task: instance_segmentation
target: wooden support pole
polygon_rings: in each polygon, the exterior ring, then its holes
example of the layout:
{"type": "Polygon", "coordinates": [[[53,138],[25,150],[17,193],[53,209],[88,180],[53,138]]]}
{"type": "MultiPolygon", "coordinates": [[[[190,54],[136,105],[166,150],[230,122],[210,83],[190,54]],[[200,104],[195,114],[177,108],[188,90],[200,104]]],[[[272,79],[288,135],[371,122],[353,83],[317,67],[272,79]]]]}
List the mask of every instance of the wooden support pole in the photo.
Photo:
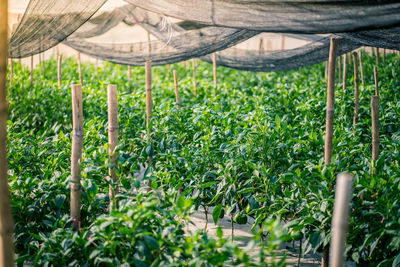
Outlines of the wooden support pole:
{"type": "Polygon", "coordinates": [[[217,68],[216,57],[216,53],[213,53],[212,56],[213,66],[213,70],[214,84],[215,89],[217,86],[217,68]]]}
{"type": "Polygon", "coordinates": [[[376,65],[379,65],[380,63],[380,58],[379,49],[377,46],[376,51],[376,65]]]}
{"type": "Polygon", "coordinates": [[[111,207],[116,206],[115,195],[118,194],[118,184],[117,186],[118,179],[116,173],[118,155],[115,150],[118,144],[118,113],[117,90],[117,86],[109,84],[107,88],[108,115],[108,125],[109,159],[110,166],[109,169],[109,175],[114,183],[113,187],[110,183],[109,188],[109,195],[111,207]]]}
{"type": "Polygon", "coordinates": [[[14,63],[13,59],[10,59],[10,73],[9,84],[9,88],[11,88],[13,84],[14,67],[14,63]]]}
{"type": "Polygon", "coordinates": [[[326,82],[328,78],[328,71],[329,65],[327,60],[325,63],[325,78],[326,82]]]}
{"type": "Polygon", "coordinates": [[[131,81],[132,71],[132,66],[130,65],[128,65],[128,71],[127,69],[128,74],[127,72],[128,80],[131,81]]]}
{"type": "Polygon", "coordinates": [[[173,70],[174,82],[175,91],[176,101],[177,107],[180,108],[180,102],[179,89],[177,75],[177,71],[175,70],[173,70]]]}
{"type": "Polygon", "coordinates": [[[341,83],[342,81],[342,64],[343,66],[342,61],[343,61],[342,57],[344,56],[339,56],[338,59],[339,63],[338,70],[338,83],[341,83]]]}
{"type": "Polygon", "coordinates": [[[379,96],[379,92],[378,79],[378,73],[377,66],[374,67],[374,72],[375,88],[375,95],[378,96],[379,96]]]}
{"type": "Polygon", "coordinates": [[[62,84],[62,55],[57,52],[58,56],[57,57],[57,73],[58,87],[61,88],[62,84]]]}
{"type": "Polygon", "coordinates": [[[360,51],[359,56],[360,71],[361,75],[361,80],[363,89],[365,89],[365,84],[364,71],[363,67],[362,54],[363,54],[362,51],[360,51]]]}
{"type": "Polygon", "coordinates": [[[347,91],[346,90],[347,70],[347,54],[344,54],[343,67],[343,80],[342,78],[343,84],[343,92],[347,91]]]}
{"type": "Polygon", "coordinates": [[[384,47],[383,52],[383,63],[385,63],[386,54],[386,50],[384,47]]]}
{"type": "Polygon", "coordinates": [[[80,226],[80,212],[81,190],[81,172],[80,165],[82,157],[83,135],[84,135],[83,128],[83,119],[82,96],[82,86],[78,84],[71,85],[72,107],[72,114],[73,124],[72,137],[71,160],[71,177],[70,181],[71,191],[70,214],[74,222],[74,227],[79,228],[80,226]]]}
{"type": "Polygon", "coordinates": [[[194,95],[197,96],[197,89],[196,74],[195,64],[195,60],[193,57],[192,62],[193,78],[193,83],[194,95]]]}
{"type": "Polygon", "coordinates": [[[259,45],[258,49],[261,54],[264,50],[264,44],[262,36],[259,41],[259,45]]]}
{"type": "Polygon", "coordinates": [[[80,52],[78,52],[77,57],[78,66],[79,78],[80,83],[83,87],[82,72],[81,65],[81,61],[80,52]]]}
{"type": "Polygon", "coordinates": [[[359,81],[358,66],[357,61],[358,55],[357,57],[357,52],[353,52],[354,70],[354,113],[353,122],[354,130],[358,121],[359,107],[359,81]]]}
{"type": "Polygon", "coordinates": [[[345,247],[346,235],[348,230],[349,210],[349,205],[352,197],[353,177],[351,174],[346,173],[342,173],[338,175],[336,187],[334,209],[332,219],[332,224],[331,228],[332,236],[331,242],[330,267],[340,267],[344,266],[345,251],[345,247]]]}
{"type": "Polygon", "coordinates": [[[14,259],[13,230],[14,231],[13,221],[11,209],[9,192],[8,188],[7,159],[7,152],[6,148],[7,140],[7,125],[6,123],[8,114],[7,91],[6,83],[7,71],[8,43],[8,0],[0,0],[0,266],[15,266],[14,259]]]}
{"type": "MultiPolygon", "coordinates": [[[[335,88],[336,65],[337,59],[338,39],[333,37],[330,40],[329,63],[328,77],[327,94],[326,120],[325,145],[325,151],[324,156],[325,164],[327,165],[331,163],[332,153],[333,129],[334,112],[335,88]]],[[[329,246],[324,248],[323,253],[321,267],[329,267],[329,246]]]]}
{"type": "Polygon", "coordinates": [[[335,85],[335,77],[336,61],[338,45],[338,39],[332,37],[330,42],[329,63],[328,77],[327,96],[326,120],[325,148],[325,164],[331,164],[332,148],[333,129],[334,109],[334,105],[335,91],[334,93],[335,85]]]}
{"type": "Polygon", "coordinates": [[[33,84],[33,56],[31,56],[30,59],[30,82],[32,86],[33,84]]]}
{"type": "Polygon", "coordinates": [[[152,108],[152,70],[151,61],[146,61],[145,66],[146,87],[146,116],[147,114],[146,121],[146,127],[149,132],[151,131],[150,127],[152,108]]]}
{"type": "Polygon", "coordinates": [[[379,96],[374,95],[376,96],[371,96],[371,107],[372,127],[372,159],[375,163],[378,160],[379,156],[379,147],[380,143],[379,128],[379,96]]]}

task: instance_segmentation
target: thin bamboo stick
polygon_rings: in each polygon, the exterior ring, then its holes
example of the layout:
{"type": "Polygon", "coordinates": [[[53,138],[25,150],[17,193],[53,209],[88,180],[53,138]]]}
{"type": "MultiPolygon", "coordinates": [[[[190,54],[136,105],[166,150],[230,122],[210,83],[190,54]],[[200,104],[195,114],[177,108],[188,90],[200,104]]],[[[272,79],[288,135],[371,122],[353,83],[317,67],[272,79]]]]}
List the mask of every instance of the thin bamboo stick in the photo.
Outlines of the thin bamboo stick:
{"type": "Polygon", "coordinates": [[[8,46],[8,0],[0,0],[0,266],[14,266],[13,225],[14,225],[11,210],[10,199],[8,187],[7,162],[7,153],[6,149],[7,139],[7,127],[6,123],[8,114],[7,91],[6,84],[7,68],[8,46]]]}
{"type": "Polygon", "coordinates": [[[328,78],[328,69],[329,65],[327,60],[325,63],[325,78],[326,82],[328,78]]]}
{"type": "Polygon", "coordinates": [[[372,159],[373,161],[377,161],[379,157],[379,147],[380,143],[379,128],[379,96],[371,96],[371,106],[372,126],[372,159]]]}
{"type": "Polygon", "coordinates": [[[177,75],[177,71],[175,70],[173,70],[174,82],[175,91],[176,101],[177,107],[180,108],[180,102],[179,89],[177,75]]]}
{"type": "Polygon", "coordinates": [[[71,179],[70,181],[71,191],[70,214],[74,221],[74,225],[76,228],[80,227],[80,212],[81,190],[81,186],[80,182],[81,178],[81,174],[80,165],[82,156],[83,136],[83,120],[82,97],[82,86],[78,84],[71,85],[72,105],[72,112],[73,126],[72,137],[71,160],[71,179]]]}
{"type": "Polygon", "coordinates": [[[130,65],[128,65],[128,71],[127,69],[128,74],[127,72],[128,80],[131,81],[132,70],[132,66],[130,65]]]}
{"type": "Polygon", "coordinates": [[[116,85],[109,84],[107,88],[108,113],[108,120],[109,124],[108,128],[109,154],[109,160],[110,164],[109,171],[109,175],[114,182],[114,186],[109,185],[109,195],[111,206],[112,207],[116,205],[115,199],[115,195],[118,194],[118,185],[116,184],[118,180],[115,169],[116,169],[118,155],[115,150],[118,144],[118,112],[117,93],[117,89],[116,85]]]}
{"type": "Polygon", "coordinates": [[[57,73],[58,87],[61,88],[62,84],[62,55],[57,53],[58,54],[57,61],[57,73]]]}
{"type": "Polygon", "coordinates": [[[217,68],[216,57],[216,53],[213,53],[212,56],[213,66],[213,70],[214,84],[215,89],[217,86],[217,68]]]}
{"type": "Polygon", "coordinates": [[[376,51],[376,65],[379,65],[380,63],[380,58],[379,49],[377,46],[376,51]]]}
{"type": "Polygon", "coordinates": [[[342,63],[343,59],[342,61],[342,56],[339,56],[338,59],[339,63],[338,70],[338,83],[341,83],[342,81],[342,77],[343,79],[342,74],[342,63]]]}
{"type": "Polygon", "coordinates": [[[343,80],[342,78],[343,84],[343,90],[345,93],[346,89],[347,71],[347,54],[344,54],[343,67],[343,80]]]}
{"type": "Polygon", "coordinates": [[[81,65],[81,61],[80,52],[78,52],[77,56],[78,68],[79,76],[80,84],[83,85],[82,74],[81,65]]]}
{"type": "Polygon", "coordinates": [[[357,56],[357,52],[353,52],[354,70],[354,111],[353,124],[354,128],[355,128],[358,121],[359,107],[359,76],[358,71],[357,56]]]}
{"type": "Polygon", "coordinates": [[[32,86],[33,84],[33,56],[31,56],[30,59],[30,82],[32,86]]]}
{"type": "Polygon", "coordinates": [[[378,96],[379,96],[379,92],[378,79],[378,73],[377,66],[374,67],[374,72],[375,88],[375,95],[378,96]]]}
{"type": "Polygon", "coordinates": [[[383,52],[383,63],[385,63],[386,54],[386,50],[384,47],[383,52]]]}
{"type": "Polygon", "coordinates": [[[197,89],[196,74],[195,63],[195,59],[192,59],[192,63],[193,77],[193,81],[194,95],[197,96],[197,89]]]}
{"type": "Polygon", "coordinates": [[[146,87],[146,115],[147,113],[146,127],[148,131],[151,131],[150,127],[152,108],[152,72],[151,61],[146,61],[145,66],[146,87]]]}
{"type": "Polygon", "coordinates": [[[331,160],[332,152],[332,145],[333,129],[334,109],[334,105],[335,91],[334,93],[335,85],[335,77],[336,61],[338,45],[338,39],[332,37],[330,42],[329,65],[328,75],[327,98],[326,121],[325,149],[325,164],[330,164],[331,160]]]}
{"type": "Polygon", "coordinates": [[[361,50],[359,54],[359,58],[360,68],[361,76],[362,86],[364,90],[365,88],[365,83],[364,72],[362,58],[362,54],[363,54],[361,50]]]}
{"type": "MultiPolygon", "coordinates": [[[[328,75],[327,96],[326,120],[325,147],[324,160],[325,158],[325,164],[331,164],[332,152],[333,127],[334,113],[334,105],[335,91],[334,93],[335,85],[335,75],[337,58],[338,42],[337,38],[332,37],[330,40],[329,65],[328,75]]],[[[329,246],[324,248],[323,253],[322,262],[321,267],[329,267],[329,246]]]]}
{"type": "Polygon", "coordinates": [[[260,53],[264,51],[264,44],[262,36],[259,41],[259,47],[258,48],[260,53]]]}
{"type": "Polygon", "coordinates": [[[331,267],[340,267],[344,266],[344,258],[346,234],[348,230],[349,210],[349,206],[351,199],[352,194],[353,178],[351,174],[346,173],[342,173],[338,175],[336,188],[334,209],[332,219],[332,231],[331,250],[330,261],[331,267]]]}
{"type": "Polygon", "coordinates": [[[9,88],[11,88],[13,84],[14,68],[14,64],[13,59],[10,59],[10,75],[9,84],[9,88]]]}

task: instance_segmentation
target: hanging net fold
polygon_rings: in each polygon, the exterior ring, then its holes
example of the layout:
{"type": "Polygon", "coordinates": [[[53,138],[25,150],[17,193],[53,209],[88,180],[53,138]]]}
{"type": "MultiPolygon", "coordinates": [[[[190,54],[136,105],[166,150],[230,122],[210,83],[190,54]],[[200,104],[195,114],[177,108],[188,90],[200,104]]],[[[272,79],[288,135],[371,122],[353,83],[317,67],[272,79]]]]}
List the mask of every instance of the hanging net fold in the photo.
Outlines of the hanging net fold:
{"type": "Polygon", "coordinates": [[[55,46],[77,30],[77,29],[93,16],[96,12],[107,0],[31,0],[17,28],[11,37],[9,44],[9,57],[14,58],[20,58],[34,55],[47,50],[55,46]]]}

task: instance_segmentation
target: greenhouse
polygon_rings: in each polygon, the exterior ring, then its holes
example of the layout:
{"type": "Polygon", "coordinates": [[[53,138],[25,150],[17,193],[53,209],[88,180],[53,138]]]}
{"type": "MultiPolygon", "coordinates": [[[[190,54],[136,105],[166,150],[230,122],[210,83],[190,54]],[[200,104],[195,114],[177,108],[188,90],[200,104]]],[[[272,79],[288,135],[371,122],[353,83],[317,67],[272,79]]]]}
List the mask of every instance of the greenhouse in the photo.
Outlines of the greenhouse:
{"type": "Polygon", "coordinates": [[[0,0],[0,266],[191,266],[195,267],[218,266],[400,266],[400,3],[395,1],[187,0],[0,0]]]}

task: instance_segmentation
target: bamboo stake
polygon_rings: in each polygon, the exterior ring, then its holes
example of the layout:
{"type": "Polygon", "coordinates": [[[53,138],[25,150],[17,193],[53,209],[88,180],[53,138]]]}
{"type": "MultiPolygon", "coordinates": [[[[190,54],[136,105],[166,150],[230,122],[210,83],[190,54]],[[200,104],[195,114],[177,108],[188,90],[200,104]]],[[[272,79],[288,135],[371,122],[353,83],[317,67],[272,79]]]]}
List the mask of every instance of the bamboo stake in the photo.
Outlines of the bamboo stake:
{"type": "Polygon", "coordinates": [[[378,73],[377,66],[374,67],[374,72],[375,88],[375,95],[378,96],[379,96],[379,92],[378,81],[378,73]]]}
{"type": "Polygon", "coordinates": [[[57,73],[58,87],[61,88],[62,84],[62,55],[57,53],[58,54],[57,61],[57,73]]]}
{"type": "Polygon", "coordinates": [[[379,49],[377,46],[376,51],[376,65],[379,65],[380,63],[380,58],[379,49]]]}
{"type": "Polygon", "coordinates": [[[359,107],[359,78],[358,71],[357,56],[357,52],[353,52],[354,70],[354,103],[355,105],[353,122],[354,130],[356,126],[356,125],[358,121],[359,107]]]}
{"type": "Polygon", "coordinates": [[[152,74],[151,61],[146,61],[145,66],[146,87],[146,115],[147,113],[146,127],[149,132],[151,131],[150,127],[152,108],[152,74]]]}
{"type": "Polygon", "coordinates": [[[383,63],[385,63],[386,51],[385,47],[383,50],[383,63]]]}
{"type": "Polygon", "coordinates": [[[176,70],[173,70],[174,82],[175,92],[177,107],[180,108],[180,104],[179,89],[178,85],[177,72],[176,70]]]}
{"type": "Polygon", "coordinates": [[[379,96],[374,95],[376,96],[371,96],[371,106],[372,126],[372,159],[375,163],[378,160],[379,156],[379,146],[380,142],[379,129],[379,96]]]}
{"type": "Polygon", "coordinates": [[[81,186],[80,182],[81,178],[81,174],[80,165],[82,156],[83,136],[83,120],[82,97],[82,86],[78,84],[71,85],[72,107],[72,112],[73,126],[72,137],[71,160],[71,179],[70,181],[71,191],[70,214],[74,221],[74,227],[79,228],[80,226],[80,212],[81,190],[81,186]]]}
{"type": "Polygon", "coordinates": [[[14,64],[13,59],[10,59],[10,73],[9,88],[11,88],[13,84],[13,82],[14,68],[14,64]]]}
{"type": "Polygon", "coordinates": [[[363,51],[360,51],[359,57],[360,69],[361,74],[361,78],[363,89],[365,89],[365,81],[364,74],[363,65],[362,58],[362,54],[361,52],[363,51]]]}
{"type": "Polygon", "coordinates": [[[128,80],[131,81],[132,70],[132,66],[130,65],[128,65],[128,72],[127,70],[128,74],[127,72],[128,80]]]}
{"type": "Polygon", "coordinates": [[[83,85],[82,77],[81,62],[80,52],[78,52],[77,56],[78,68],[79,76],[80,84],[83,85]]]}
{"type": "MultiPolygon", "coordinates": [[[[332,37],[330,41],[329,64],[328,76],[327,97],[326,120],[325,146],[325,151],[324,155],[325,163],[327,165],[331,163],[332,151],[333,127],[334,113],[334,105],[335,91],[334,93],[335,85],[335,76],[337,57],[338,43],[338,39],[332,37]]],[[[329,246],[324,249],[323,253],[322,262],[322,267],[329,267],[329,246]]]]}
{"type": "Polygon", "coordinates": [[[262,36],[259,41],[259,47],[258,48],[260,53],[264,51],[264,44],[262,36]]]}
{"type": "Polygon", "coordinates": [[[342,63],[343,59],[342,61],[342,56],[339,56],[338,59],[339,63],[338,70],[338,83],[341,83],[342,81],[342,77],[343,79],[342,74],[342,63]]]}
{"type": "Polygon", "coordinates": [[[193,81],[194,95],[197,96],[197,89],[196,74],[195,63],[195,59],[192,59],[192,63],[193,75],[193,81]]]}
{"type": "Polygon", "coordinates": [[[347,76],[346,78],[347,74],[346,76],[347,72],[347,54],[344,54],[343,67],[343,92],[347,91],[346,90],[346,80],[347,76]]]}
{"type": "Polygon", "coordinates": [[[8,44],[8,0],[0,0],[0,266],[14,266],[14,252],[13,237],[14,225],[12,216],[8,186],[7,163],[7,153],[6,149],[7,139],[7,127],[6,123],[8,114],[8,110],[6,82],[7,70],[8,44]]]}
{"type": "Polygon", "coordinates": [[[216,57],[216,53],[214,53],[212,54],[213,66],[213,70],[214,84],[215,89],[217,86],[217,68],[216,57]]]}
{"type": "MultiPolygon", "coordinates": [[[[117,93],[117,89],[116,85],[109,84],[107,88],[108,113],[108,120],[109,124],[108,129],[109,151],[109,160],[110,164],[109,171],[109,175],[114,183],[116,183],[118,180],[115,170],[117,165],[117,161],[118,155],[115,150],[118,144],[118,112],[117,93]]],[[[115,195],[118,194],[118,186],[115,184],[113,187],[110,183],[109,188],[109,195],[111,207],[116,205],[115,199],[115,195]]]]}
{"type": "Polygon", "coordinates": [[[329,79],[328,78],[328,69],[329,65],[327,60],[325,63],[326,63],[325,66],[325,80],[329,79]]]}
{"type": "Polygon", "coordinates": [[[351,174],[346,173],[342,173],[338,175],[336,188],[334,209],[332,219],[332,229],[331,252],[330,259],[331,267],[340,267],[344,266],[344,258],[346,234],[348,230],[349,210],[349,206],[351,199],[352,194],[353,178],[351,174]]]}
{"type": "Polygon", "coordinates": [[[335,91],[334,93],[335,85],[335,76],[336,60],[338,45],[338,39],[334,38],[331,38],[330,46],[329,61],[328,79],[327,94],[327,99],[326,120],[326,124],[325,147],[325,164],[330,164],[331,160],[332,152],[332,145],[333,129],[334,107],[334,103],[335,91]]]}
{"type": "Polygon", "coordinates": [[[31,56],[30,59],[30,82],[32,86],[33,84],[33,56],[31,56]]]}

